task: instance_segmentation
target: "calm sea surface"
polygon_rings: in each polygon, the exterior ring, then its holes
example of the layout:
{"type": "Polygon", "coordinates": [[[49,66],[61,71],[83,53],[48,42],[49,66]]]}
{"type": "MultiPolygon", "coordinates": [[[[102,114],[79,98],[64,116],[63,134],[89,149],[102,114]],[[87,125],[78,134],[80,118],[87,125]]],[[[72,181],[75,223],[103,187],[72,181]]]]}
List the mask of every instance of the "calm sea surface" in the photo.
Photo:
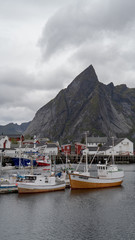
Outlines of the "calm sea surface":
{"type": "Polygon", "coordinates": [[[13,194],[0,194],[0,240],[52,240],[56,239],[61,240],[85,240],[89,239],[118,240],[124,239],[128,240],[135,239],[135,165],[121,165],[119,166],[125,170],[125,178],[122,187],[96,190],[73,190],[67,189],[64,191],[48,193],[19,195],[15,193],[13,194]]]}

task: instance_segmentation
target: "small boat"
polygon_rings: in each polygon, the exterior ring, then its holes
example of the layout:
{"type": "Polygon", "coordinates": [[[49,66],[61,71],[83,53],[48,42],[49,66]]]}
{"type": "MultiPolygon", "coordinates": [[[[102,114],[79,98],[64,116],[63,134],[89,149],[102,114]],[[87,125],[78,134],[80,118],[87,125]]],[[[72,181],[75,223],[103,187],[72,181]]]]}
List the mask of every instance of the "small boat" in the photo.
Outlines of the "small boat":
{"type": "MultiPolygon", "coordinates": [[[[91,176],[88,165],[87,156],[87,149],[86,150],[86,164],[85,171],[83,172],[77,172],[69,173],[70,185],[71,189],[83,189],[102,188],[119,186],[122,184],[124,176],[124,171],[118,168],[114,163],[114,155],[112,155],[112,157],[113,163],[111,164],[110,165],[106,159],[104,164],[100,164],[102,163],[97,164],[97,176],[91,176]]],[[[91,165],[94,159],[96,157],[94,156],[91,163],[91,165]]],[[[87,143],[86,146],[87,147],[87,143]]]]}
{"type": "Polygon", "coordinates": [[[9,193],[18,192],[17,184],[16,180],[16,176],[15,174],[11,175],[7,178],[5,178],[5,175],[3,178],[2,173],[2,169],[3,171],[2,167],[3,153],[1,153],[0,169],[0,193],[9,193]]]}
{"type": "Polygon", "coordinates": [[[38,193],[49,192],[63,190],[65,189],[66,185],[64,181],[59,181],[55,176],[51,176],[35,175],[27,175],[29,176],[25,176],[25,180],[21,181],[23,182],[18,182],[18,193],[38,193]]]}
{"type": "Polygon", "coordinates": [[[16,180],[16,176],[14,175],[10,176],[8,177],[10,178],[0,178],[0,193],[11,193],[18,192],[18,189],[16,180]]]}
{"type": "Polygon", "coordinates": [[[41,156],[43,155],[39,156],[36,160],[37,166],[50,166],[51,164],[51,158],[50,160],[49,156],[43,156],[45,155],[41,156]]]}

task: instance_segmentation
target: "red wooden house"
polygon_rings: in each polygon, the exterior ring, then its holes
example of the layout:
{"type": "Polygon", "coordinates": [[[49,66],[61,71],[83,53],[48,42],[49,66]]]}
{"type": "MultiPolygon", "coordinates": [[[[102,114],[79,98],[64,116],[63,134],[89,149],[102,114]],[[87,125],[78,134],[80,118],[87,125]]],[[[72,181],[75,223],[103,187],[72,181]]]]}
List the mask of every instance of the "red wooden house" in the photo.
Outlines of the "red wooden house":
{"type": "Polygon", "coordinates": [[[61,145],[61,152],[65,154],[71,154],[71,144],[64,144],[66,145],[61,145]]]}
{"type": "Polygon", "coordinates": [[[79,143],[75,143],[75,154],[80,155],[82,151],[83,150],[87,147],[85,146],[87,145],[79,143]]]}

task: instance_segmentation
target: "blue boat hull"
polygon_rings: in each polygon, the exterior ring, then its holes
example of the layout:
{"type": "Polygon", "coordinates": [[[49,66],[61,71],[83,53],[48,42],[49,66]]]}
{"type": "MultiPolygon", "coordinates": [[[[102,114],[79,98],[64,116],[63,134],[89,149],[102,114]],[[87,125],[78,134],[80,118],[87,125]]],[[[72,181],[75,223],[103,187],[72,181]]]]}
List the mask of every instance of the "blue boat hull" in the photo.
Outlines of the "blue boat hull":
{"type": "MultiPolygon", "coordinates": [[[[31,166],[31,160],[26,158],[19,158],[21,159],[17,158],[12,158],[12,159],[14,166],[18,167],[21,166],[25,167],[30,166],[31,166]]],[[[33,160],[33,166],[36,166],[37,165],[36,160],[33,160]]]]}

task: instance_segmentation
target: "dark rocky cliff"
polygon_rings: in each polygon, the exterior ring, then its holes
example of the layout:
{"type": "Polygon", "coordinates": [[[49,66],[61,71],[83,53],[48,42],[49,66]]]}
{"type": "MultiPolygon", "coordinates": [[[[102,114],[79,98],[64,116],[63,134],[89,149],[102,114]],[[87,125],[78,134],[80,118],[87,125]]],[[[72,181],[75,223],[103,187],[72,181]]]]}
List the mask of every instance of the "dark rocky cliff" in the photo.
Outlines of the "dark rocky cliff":
{"type": "Polygon", "coordinates": [[[90,135],[109,136],[109,135],[120,136],[134,136],[135,110],[135,89],[130,89],[125,86],[127,85],[121,85],[114,87],[113,83],[106,85],[98,81],[98,79],[94,69],[92,65],[91,65],[77,76],[66,89],[60,91],[58,95],[52,100],[40,109],[39,109],[34,118],[30,124],[25,132],[25,134],[49,137],[52,140],[60,140],[65,141],[78,140],[82,139],[84,131],[89,131],[90,135]]]}

